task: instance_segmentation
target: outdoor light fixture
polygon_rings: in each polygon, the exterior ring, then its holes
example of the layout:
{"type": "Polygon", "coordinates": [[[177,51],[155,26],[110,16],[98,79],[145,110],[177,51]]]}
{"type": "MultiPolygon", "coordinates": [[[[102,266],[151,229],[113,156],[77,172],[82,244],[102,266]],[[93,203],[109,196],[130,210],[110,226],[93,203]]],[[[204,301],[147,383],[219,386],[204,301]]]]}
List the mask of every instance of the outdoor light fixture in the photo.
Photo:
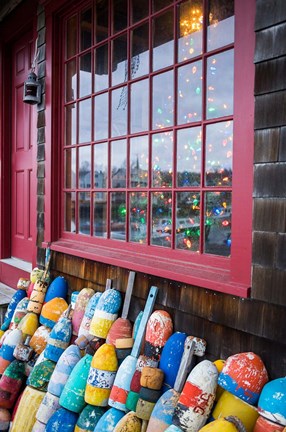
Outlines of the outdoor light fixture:
{"type": "Polygon", "coordinates": [[[24,83],[24,87],[23,102],[33,105],[41,102],[41,85],[39,82],[35,73],[35,68],[38,55],[37,48],[37,41],[36,39],[35,48],[35,52],[33,61],[30,72],[27,79],[24,83]]]}
{"type": "Polygon", "coordinates": [[[27,80],[24,83],[24,90],[23,101],[26,103],[33,105],[33,104],[37,104],[41,102],[41,86],[39,82],[38,81],[37,76],[33,70],[34,69],[32,69],[28,76],[27,80]]]}

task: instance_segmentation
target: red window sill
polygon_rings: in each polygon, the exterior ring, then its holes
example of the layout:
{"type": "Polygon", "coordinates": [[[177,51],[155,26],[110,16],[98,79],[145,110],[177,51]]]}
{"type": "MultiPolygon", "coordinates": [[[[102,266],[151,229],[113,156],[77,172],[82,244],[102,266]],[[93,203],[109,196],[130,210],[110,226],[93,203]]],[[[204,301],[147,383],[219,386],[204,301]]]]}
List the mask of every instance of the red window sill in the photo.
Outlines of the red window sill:
{"type": "MultiPolygon", "coordinates": [[[[116,249],[110,247],[90,245],[86,243],[76,242],[69,240],[60,240],[50,244],[51,250],[71,255],[125,268],[131,270],[149,274],[200,287],[241,297],[248,297],[250,292],[250,287],[236,282],[231,281],[231,275],[229,270],[194,264],[187,265],[182,261],[160,257],[155,258],[145,254],[116,249]]],[[[42,245],[47,247],[47,244],[42,245]]]]}

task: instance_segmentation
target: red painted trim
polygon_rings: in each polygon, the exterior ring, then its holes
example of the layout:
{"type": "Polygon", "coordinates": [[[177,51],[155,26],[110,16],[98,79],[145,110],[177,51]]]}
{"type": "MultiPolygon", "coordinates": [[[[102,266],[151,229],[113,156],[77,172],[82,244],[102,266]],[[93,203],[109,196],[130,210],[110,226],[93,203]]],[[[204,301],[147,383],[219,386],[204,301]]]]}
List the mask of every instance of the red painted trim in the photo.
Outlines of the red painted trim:
{"type": "Polygon", "coordinates": [[[0,281],[6,285],[12,288],[16,289],[18,280],[22,277],[28,279],[30,278],[30,274],[27,272],[17,267],[11,266],[5,263],[1,262],[0,263],[0,281]]]}

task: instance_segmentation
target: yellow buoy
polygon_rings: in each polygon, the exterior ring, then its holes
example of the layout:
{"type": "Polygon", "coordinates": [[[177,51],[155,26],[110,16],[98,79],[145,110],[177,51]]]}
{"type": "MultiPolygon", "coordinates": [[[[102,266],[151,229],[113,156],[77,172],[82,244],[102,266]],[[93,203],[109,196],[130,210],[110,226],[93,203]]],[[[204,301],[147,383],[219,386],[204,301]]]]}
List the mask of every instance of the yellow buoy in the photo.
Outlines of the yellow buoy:
{"type": "Polygon", "coordinates": [[[225,418],[221,418],[210,423],[206,425],[201,429],[200,428],[199,432],[239,432],[243,430],[243,426],[241,422],[235,417],[231,417],[225,418]]]}
{"type": "Polygon", "coordinates": [[[44,396],[45,396],[45,392],[40,391],[30,387],[31,386],[27,386],[24,391],[22,396],[14,418],[12,425],[11,432],[31,432],[33,428],[34,424],[36,420],[36,414],[44,396]]]}
{"type": "Polygon", "coordinates": [[[141,432],[141,420],[136,416],[135,412],[131,411],[128,413],[119,421],[114,429],[114,432],[141,432]]]}
{"type": "Polygon", "coordinates": [[[38,315],[32,312],[29,312],[23,317],[18,326],[18,328],[22,331],[23,335],[30,336],[32,337],[37,329],[39,325],[39,320],[38,315]]]}

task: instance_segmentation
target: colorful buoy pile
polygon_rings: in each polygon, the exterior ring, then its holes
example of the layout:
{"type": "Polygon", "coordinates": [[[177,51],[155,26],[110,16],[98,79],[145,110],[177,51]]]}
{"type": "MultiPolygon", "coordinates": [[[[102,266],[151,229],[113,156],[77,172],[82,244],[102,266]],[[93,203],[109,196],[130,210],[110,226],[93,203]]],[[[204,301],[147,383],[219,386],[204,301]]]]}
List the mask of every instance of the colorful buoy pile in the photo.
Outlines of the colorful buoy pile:
{"type": "Polygon", "coordinates": [[[1,326],[0,357],[0,431],[23,432],[113,432],[161,432],[165,431],[202,432],[274,432],[286,430],[286,376],[270,381],[262,359],[253,352],[237,353],[224,360],[213,362],[204,358],[207,342],[199,337],[174,330],[172,319],[168,312],[161,310],[154,310],[158,288],[151,287],[144,307],[134,324],[127,318],[136,274],[131,271],[123,303],[121,293],[108,285],[104,292],[96,292],[89,287],[73,293],[71,304],[67,302],[68,282],[60,275],[51,282],[48,270],[50,257],[47,253],[45,270],[33,269],[29,280],[20,279],[1,326]]]}

